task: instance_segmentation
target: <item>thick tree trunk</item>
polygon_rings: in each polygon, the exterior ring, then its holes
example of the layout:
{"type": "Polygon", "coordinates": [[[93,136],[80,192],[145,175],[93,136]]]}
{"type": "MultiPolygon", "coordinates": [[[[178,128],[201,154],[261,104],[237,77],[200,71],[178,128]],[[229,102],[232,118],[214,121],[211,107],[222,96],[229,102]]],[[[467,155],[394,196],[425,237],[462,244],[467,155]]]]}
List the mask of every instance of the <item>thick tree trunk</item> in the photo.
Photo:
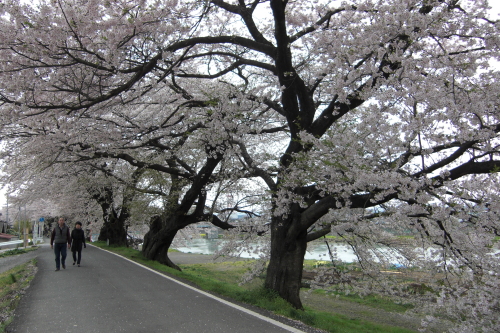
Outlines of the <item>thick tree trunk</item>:
{"type": "Polygon", "coordinates": [[[179,229],[177,225],[177,219],[168,219],[162,222],[162,218],[157,216],[152,219],[149,232],[145,234],[142,250],[144,257],[148,259],[157,261],[170,267],[180,271],[181,269],[170,260],[168,256],[168,250],[179,229]]]}
{"type": "Polygon", "coordinates": [[[303,231],[298,234],[290,233],[291,218],[285,220],[278,218],[273,218],[271,230],[271,255],[269,264],[267,270],[265,285],[266,288],[276,291],[281,297],[290,303],[297,309],[303,309],[299,294],[301,285],[304,258],[307,246],[307,232],[303,231]]]}
{"type": "Polygon", "coordinates": [[[99,235],[98,240],[103,241],[108,241],[109,239],[109,244],[120,246],[127,246],[127,238],[126,231],[124,223],[121,219],[110,219],[104,223],[99,235]]]}
{"type": "Polygon", "coordinates": [[[100,231],[98,239],[100,241],[109,241],[109,244],[120,246],[127,246],[127,235],[125,226],[125,222],[128,217],[128,211],[126,208],[126,202],[123,202],[123,206],[122,213],[118,215],[114,208],[113,201],[114,203],[114,192],[112,186],[104,186],[100,188],[89,188],[88,191],[101,207],[103,214],[103,219],[104,223],[100,231]]]}

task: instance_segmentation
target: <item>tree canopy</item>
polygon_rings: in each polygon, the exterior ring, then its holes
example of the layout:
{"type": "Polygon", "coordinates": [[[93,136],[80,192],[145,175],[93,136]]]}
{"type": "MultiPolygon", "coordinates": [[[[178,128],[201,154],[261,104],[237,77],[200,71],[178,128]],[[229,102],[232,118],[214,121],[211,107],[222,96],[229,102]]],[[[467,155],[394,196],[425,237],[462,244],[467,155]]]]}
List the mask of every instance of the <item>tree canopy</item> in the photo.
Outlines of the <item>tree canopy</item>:
{"type": "Polygon", "coordinates": [[[483,326],[494,331],[499,325],[495,317],[498,312],[498,260],[493,250],[499,232],[498,175],[500,161],[498,153],[499,113],[499,22],[493,19],[487,1],[430,0],[288,1],[143,1],[57,0],[25,5],[9,0],[0,8],[2,39],[0,43],[0,128],[7,163],[18,146],[20,157],[37,148],[46,163],[119,160],[138,168],[162,173],[169,179],[168,196],[171,205],[152,223],[145,251],[152,258],[169,263],[167,251],[178,229],[205,218],[225,228],[232,227],[207,210],[207,193],[226,181],[238,186],[253,181],[252,191],[268,202],[259,205],[269,216],[270,246],[265,285],[298,308],[302,307],[299,295],[306,244],[332,232],[353,247],[368,277],[390,264],[393,257],[375,250],[384,244],[409,267],[423,267],[442,276],[438,304],[453,305],[456,316],[467,315],[469,321],[457,323],[464,329],[483,326]],[[387,233],[411,235],[415,246],[399,248],[388,239],[387,233]]]}

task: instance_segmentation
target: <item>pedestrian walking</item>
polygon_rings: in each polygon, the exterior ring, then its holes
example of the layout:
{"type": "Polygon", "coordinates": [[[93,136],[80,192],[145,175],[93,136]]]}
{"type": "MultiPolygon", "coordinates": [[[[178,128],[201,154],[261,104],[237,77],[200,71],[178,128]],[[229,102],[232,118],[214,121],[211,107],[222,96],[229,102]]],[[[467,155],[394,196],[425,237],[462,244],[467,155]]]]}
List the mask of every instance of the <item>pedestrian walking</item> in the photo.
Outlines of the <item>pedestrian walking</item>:
{"type": "Polygon", "coordinates": [[[82,245],[85,249],[86,247],[85,238],[83,229],[82,228],[82,223],[80,222],[76,222],[75,227],[72,231],[71,233],[71,237],[72,243],[71,248],[73,259],[73,265],[77,264],[79,268],[80,267],[81,257],[82,245]]]}
{"type": "Polygon", "coordinates": [[[69,228],[65,223],[64,217],[60,217],[58,221],[58,225],[54,228],[51,234],[51,238],[50,243],[52,249],[54,249],[55,258],[56,266],[56,271],[60,271],[60,265],[64,269],[66,268],[65,263],[66,258],[67,254],[66,243],[69,250],[71,243],[71,239],[70,235],[69,228]]]}

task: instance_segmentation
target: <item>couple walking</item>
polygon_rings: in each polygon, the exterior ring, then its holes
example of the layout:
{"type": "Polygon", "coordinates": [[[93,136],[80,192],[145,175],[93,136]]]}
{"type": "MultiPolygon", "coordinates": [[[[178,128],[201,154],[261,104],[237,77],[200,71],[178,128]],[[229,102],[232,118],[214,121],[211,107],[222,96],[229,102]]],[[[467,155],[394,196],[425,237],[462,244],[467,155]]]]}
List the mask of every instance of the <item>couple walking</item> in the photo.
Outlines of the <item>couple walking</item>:
{"type": "Polygon", "coordinates": [[[70,235],[69,227],[65,224],[65,220],[61,217],[58,221],[58,225],[52,230],[50,244],[52,249],[54,249],[56,265],[56,271],[60,270],[61,264],[63,269],[66,269],[65,261],[67,254],[66,247],[72,251],[73,259],[74,260],[73,265],[78,264],[79,268],[80,266],[82,246],[86,248],[84,232],[81,228],[83,223],[79,222],[76,222],[75,226],[70,235]]]}

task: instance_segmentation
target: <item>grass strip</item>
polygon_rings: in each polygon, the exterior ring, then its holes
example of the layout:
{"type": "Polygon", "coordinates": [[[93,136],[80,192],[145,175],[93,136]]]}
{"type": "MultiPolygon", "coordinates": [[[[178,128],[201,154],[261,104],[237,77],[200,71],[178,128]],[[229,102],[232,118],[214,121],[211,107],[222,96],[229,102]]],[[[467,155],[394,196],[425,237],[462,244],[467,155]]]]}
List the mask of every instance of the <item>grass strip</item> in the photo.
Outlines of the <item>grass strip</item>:
{"type": "Polygon", "coordinates": [[[7,325],[12,321],[15,308],[16,308],[22,296],[25,292],[35,275],[37,270],[36,263],[36,259],[33,259],[23,264],[15,267],[10,270],[0,274],[0,333],[3,333],[7,325]]]}
{"type": "Polygon", "coordinates": [[[8,250],[1,252],[0,253],[0,258],[9,256],[14,255],[23,254],[28,252],[33,251],[38,249],[38,247],[34,246],[24,249],[25,248],[19,248],[8,250]]]}
{"type": "Polygon", "coordinates": [[[180,272],[154,261],[144,258],[141,252],[132,248],[107,246],[105,242],[94,242],[92,244],[118,254],[156,270],[191,282],[199,288],[234,300],[234,301],[256,306],[282,316],[301,321],[307,325],[334,333],[407,333],[415,331],[399,327],[378,324],[363,320],[349,318],[343,315],[318,311],[307,307],[302,311],[294,308],[274,292],[263,288],[263,281],[256,281],[248,287],[242,287],[237,284],[243,274],[249,267],[250,261],[181,265],[182,271],[180,272]],[[233,268],[229,270],[224,265],[229,265],[233,268]]]}

